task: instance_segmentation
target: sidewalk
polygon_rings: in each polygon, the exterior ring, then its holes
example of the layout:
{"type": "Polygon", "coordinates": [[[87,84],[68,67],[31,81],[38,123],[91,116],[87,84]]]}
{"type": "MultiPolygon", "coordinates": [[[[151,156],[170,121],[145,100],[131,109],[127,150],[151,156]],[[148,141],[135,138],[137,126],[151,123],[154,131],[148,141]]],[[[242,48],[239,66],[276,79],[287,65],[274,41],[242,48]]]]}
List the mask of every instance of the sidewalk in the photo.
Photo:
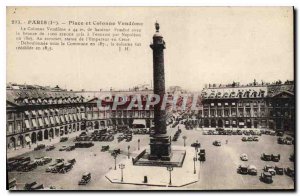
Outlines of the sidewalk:
{"type": "MultiPolygon", "coordinates": [[[[45,144],[46,146],[48,145],[52,145],[56,144],[60,142],[60,137],[62,136],[58,136],[53,139],[52,138],[50,143],[50,139],[41,141],[38,141],[37,144],[31,144],[31,149],[27,144],[24,148],[20,147],[19,147],[15,149],[11,149],[7,150],[7,158],[10,158],[22,155],[23,154],[33,151],[35,147],[39,144],[45,144]]],[[[74,132],[67,134],[69,135],[64,135],[61,137],[69,137],[69,139],[78,135],[79,133],[79,131],[75,132],[74,132]]]]}

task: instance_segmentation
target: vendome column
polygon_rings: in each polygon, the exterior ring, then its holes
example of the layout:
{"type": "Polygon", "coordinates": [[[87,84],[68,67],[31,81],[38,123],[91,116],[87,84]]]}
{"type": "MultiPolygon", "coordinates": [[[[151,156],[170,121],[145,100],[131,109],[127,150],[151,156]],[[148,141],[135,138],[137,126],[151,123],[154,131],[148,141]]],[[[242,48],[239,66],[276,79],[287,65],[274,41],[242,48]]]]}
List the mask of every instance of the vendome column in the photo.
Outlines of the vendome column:
{"type": "MultiPolygon", "coordinates": [[[[159,104],[154,105],[154,117],[155,133],[150,139],[150,151],[149,160],[160,160],[169,161],[172,155],[171,146],[170,140],[167,134],[166,123],[166,113],[165,108],[161,109],[161,100],[159,104]]],[[[159,32],[159,24],[156,22],[155,24],[156,32],[153,37],[153,42],[150,46],[153,51],[153,72],[154,90],[154,94],[159,95],[162,101],[165,95],[165,85],[164,62],[164,55],[165,43],[162,36],[159,32]]]]}

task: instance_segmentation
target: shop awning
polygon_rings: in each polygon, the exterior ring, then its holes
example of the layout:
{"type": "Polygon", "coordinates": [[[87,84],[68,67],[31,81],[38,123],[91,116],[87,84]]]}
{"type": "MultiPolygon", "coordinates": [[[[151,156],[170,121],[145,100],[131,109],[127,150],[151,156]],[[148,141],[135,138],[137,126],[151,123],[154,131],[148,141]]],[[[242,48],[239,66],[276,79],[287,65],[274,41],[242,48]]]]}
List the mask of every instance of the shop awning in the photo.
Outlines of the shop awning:
{"type": "Polygon", "coordinates": [[[239,122],[239,125],[244,125],[244,122],[239,122]]]}
{"type": "Polygon", "coordinates": [[[32,111],[32,114],[36,116],[36,112],[34,111],[32,111]]]}
{"type": "Polygon", "coordinates": [[[44,124],[41,117],[40,119],[39,117],[38,121],[40,126],[44,126],[44,124]]]}
{"type": "Polygon", "coordinates": [[[236,121],[232,121],[232,124],[236,124],[236,121]]]}
{"type": "Polygon", "coordinates": [[[54,110],[58,113],[59,113],[59,110],[57,109],[54,110]]]}
{"type": "Polygon", "coordinates": [[[45,124],[49,126],[49,122],[48,118],[44,118],[45,120],[45,124]]]}
{"type": "Polygon", "coordinates": [[[81,117],[79,113],[77,114],[78,120],[81,120],[81,117]]]}
{"type": "Polygon", "coordinates": [[[45,113],[49,114],[49,110],[45,110],[45,113]]]}
{"type": "Polygon", "coordinates": [[[53,115],[54,111],[53,108],[52,110],[51,108],[50,111],[53,115]]]}
{"type": "Polygon", "coordinates": [[[33,128],[34,126],[36,129],[37,125],[36,120],[34,119],[32,119],[33,128]]]}
{"type": "Polygon", "coordinates": [[[25,123],[26,129],[30,129],[30,127],[29,120],[25,120],[25,123]]]}
{"type": "Polygon", "coordinates": [[[60,116],[61,122],[64,123],[65,123],[64,117],[62,116],[60,116]]]}
{"type": "Polygon", "coordinates": [[[83,119],[85,119],[85,113],[81,113],[82,120],[83,119]]]}
{"type": "Polygon", "coordinates": [[[78,113],[80,111],[80,107],[77,107],[78,113]]]}
{"type": "Polygon", "coordinates": [[[53,117],[50,117],[50,121],[53,126],[55,124],[54,119],[53,117]]]}
{"type": "Polygon", "coordinates": [[[25,140],[27,143],[31,142],[31,139],[28,135],[27,137],[26,135],[25,140]]]}
{"type": "Polygon", "coordinates": [[[229,121],[225,121],[225,124],[229,124],[229,121]]]}
{"type": "Polygon", "coordinates": [[[44,115],[43,114],[42,110],[38,110],[38,114],[40,115],[44,115]]]}
{"type": "Polygon", "coordinates": [[[59,117],[57,116],[55,116],[56,123],[59,124],[60,122],[59,117]]]}
{"type": "Polygon", "coordinates": [[[27,111],[25,111],[25,115],[29,116],[29,112],[27,111]]]}

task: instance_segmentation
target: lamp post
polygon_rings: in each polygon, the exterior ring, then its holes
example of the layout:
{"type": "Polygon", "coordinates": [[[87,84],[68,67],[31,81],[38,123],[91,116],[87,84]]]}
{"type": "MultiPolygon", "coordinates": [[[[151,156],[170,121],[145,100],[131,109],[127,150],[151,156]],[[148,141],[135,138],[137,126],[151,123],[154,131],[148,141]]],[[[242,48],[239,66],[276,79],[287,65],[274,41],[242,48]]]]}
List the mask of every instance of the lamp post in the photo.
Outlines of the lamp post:
{"type": "Polygon", "coordinates": [[[185,136],[182,137],[184,141],[184,148],[186,146],[186,142],[187,136],[183,135],[185,136]]]}
{"type": "Polygon", "coordinates": [[[196,168],[195,164],[197,160],[197,158],[195,157],[193,158],[194,164],[194,174],[196,174],[196,168]]]}
{"type": "Polygon", "coordinates": [[[121,169],[121,182],[123,182],[123,170],[125,167],[125,165],[123,164],[119,164],[119,168],[121,169]]]}
{"type": "Polygon", "coordinates": [[[130,154],[129,149],[130,151],[130,145],[128,145],[127,149],[128,147],[128,160],[130,158],[130,154]]]}
{"type": "Polygon", "coordinates": [[[140,139],[138,139],[138,150],[140,150],[140,139]]]}
{"type": "Polygon", "coordinates": [[[167,169],[169,172],[170,177],[169,178],[169,185],[172,185],[172,179],[171,172],[173,171],[173,167],[172,166],[168,166],[167,169]]]}
{"type": "Polygon", "coordinates": [[[116,170],[116,159],[118,155],[118,154],[114,152],[110,154],[113,156],[115,164],[114,170],[116,170]]]}

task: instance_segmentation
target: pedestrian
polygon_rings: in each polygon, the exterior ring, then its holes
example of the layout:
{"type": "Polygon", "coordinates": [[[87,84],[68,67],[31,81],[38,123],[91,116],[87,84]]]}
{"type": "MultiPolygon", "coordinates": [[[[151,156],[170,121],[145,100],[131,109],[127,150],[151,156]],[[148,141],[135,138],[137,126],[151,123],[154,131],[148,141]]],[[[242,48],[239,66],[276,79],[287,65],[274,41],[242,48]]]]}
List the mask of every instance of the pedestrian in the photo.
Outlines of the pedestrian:
{"type": "Polygon", "coordinates": [[[226,144],[228,144],[228,140],[226,140],[226,144]]]}

